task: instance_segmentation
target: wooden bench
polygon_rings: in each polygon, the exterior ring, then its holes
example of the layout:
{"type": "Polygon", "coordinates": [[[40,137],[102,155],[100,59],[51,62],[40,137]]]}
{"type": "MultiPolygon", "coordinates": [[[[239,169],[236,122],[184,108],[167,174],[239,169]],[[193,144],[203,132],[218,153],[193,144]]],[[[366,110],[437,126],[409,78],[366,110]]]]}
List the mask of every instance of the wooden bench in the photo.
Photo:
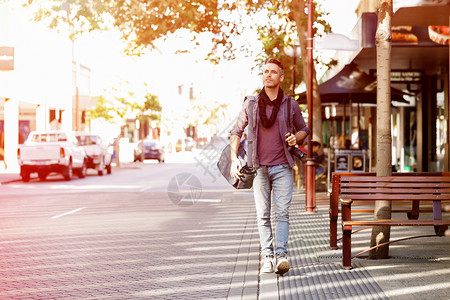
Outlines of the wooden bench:
{"type": "Polygon", "coordinates": [[[340,194],[342,209],[343,253],[343,265],[344,269],[351,269],[351,237],[353,226],[434,226],[436,235],[443,236],[445,231],[450,224],[450,220],[442,220],[442,209],[441,201],[446,200],[450,200],[450,176],[345,176],[341,176],[340,181],[340,194]],[[409,201],[432,201],[433,205],[433,219],[424,220],[412,219],[403,220],[401,219],[376,219],[372,218],[361,220],[352,220],[352,203],[355,201],[362,202],[373,201],[375,200],[383,200],[395,202],[408,200],[409,201]]]}
{"type": "MultiPolygon", "coordinates": [[[[341,238],[337,237],[338,229],[338,218],[341,210],[340,205],[340,178],[343,176],[376,176],[376,173],[371,172],[359,173],[354,173],[346,172],[338,173],[334,172],[332,176],[332,187],[330,195],[330,205],[329,210],[330,224],[329,222],[330,230],[330,249],[338,249],[337,243],[341,238]]],[[[420,212],[432,212],[432,209],[424,208],[419,208],[419,201],[414,201],[410,207],[394,207],[392,211],[394,213],[406,213],[409,219],[418,219],[420,212]]],[[[407,173],[393,173],[392,176],[450,176],[450,172],[409,172],[407,173]]],[[[373,213],[373,209],[363,208],[353,209],[352,212],[357,213],[373,213]]]]}

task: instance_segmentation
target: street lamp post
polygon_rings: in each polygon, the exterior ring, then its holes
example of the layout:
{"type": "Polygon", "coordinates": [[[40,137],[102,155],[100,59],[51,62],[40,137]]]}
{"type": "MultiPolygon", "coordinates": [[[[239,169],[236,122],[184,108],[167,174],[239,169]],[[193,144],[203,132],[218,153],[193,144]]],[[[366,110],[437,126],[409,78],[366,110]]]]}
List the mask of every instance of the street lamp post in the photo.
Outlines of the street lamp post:
{"type": "Polygon", "coordinates": [[[327,172],[327,177],[326,184],[327,191],[329,190],[330,172],[331,172],[330,167],[331,164],[330,159],[331,144],[330,141],[330,127],[329,123],[330,115],[330,106],[326,106],[325,108],[326,128],[327,146],[328,146],[327,157],[327,165],[328,163],[327,172]]]}
{"type": "Polygon", "coordinates": [[[307,45],[308,67],[307,101],[308,109],[308,127],[311,131],[311,135],[308,139],[307,144],[306,173],[306,188],[305,192],[306,196],[306,212],[315,212],[315,166],[312,149],[313,116],[313,74],[314,70],[313,63],[313,0],[308,0],[308,32],[307,45]]]}

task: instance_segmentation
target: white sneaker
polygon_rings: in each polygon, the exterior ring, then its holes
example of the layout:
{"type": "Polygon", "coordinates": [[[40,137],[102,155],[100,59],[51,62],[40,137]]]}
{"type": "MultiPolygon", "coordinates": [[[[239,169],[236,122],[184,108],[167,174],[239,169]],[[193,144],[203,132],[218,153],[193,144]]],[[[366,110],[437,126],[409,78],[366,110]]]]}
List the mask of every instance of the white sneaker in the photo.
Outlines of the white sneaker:
{"type": "Polygon", "coordinates": [[[278,274],[282,274],[281,275],[289,271],[290,267],[289,263],[287,259],[287,255],[284,253],[280,253],[282,254],[277,254],[277,264],[276,271],[274,271],[278,274]]]}
{"type": "Polygon", "coordinates": [[[274,271],[273,265],[274,266],[273,260],[273,256],[269,255],[266,255],[263,260],[263,265],[262,263],[261,272],[264,273],[273,273],[274,271]]]}

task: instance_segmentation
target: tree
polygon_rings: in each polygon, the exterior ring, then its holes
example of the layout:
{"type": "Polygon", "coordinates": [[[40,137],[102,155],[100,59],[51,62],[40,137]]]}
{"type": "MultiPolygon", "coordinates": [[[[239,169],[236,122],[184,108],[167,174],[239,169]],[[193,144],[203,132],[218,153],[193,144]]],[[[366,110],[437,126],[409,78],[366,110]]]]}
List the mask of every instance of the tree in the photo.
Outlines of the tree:
{"type": "Polygon", "coordinates": [[[157,96],[150,93],[148,93],[144,97],[145,99],[144,103],[140,104],[136,102],[132,104],[132,110],[136,112],[139,120],[144,121],[155,121],[159,122],[161,119],[161,114],[162,108],[157,96]]]}
{"type": "MultiPolygon", "coordinates": [[[[147,124],[152,121],[156,121],[158,124],[161,120],[161,114],[162,108],[157,96],[152,94],[147,91],[143,97],[145,101],[140,101],[139,97],[134,92],[126,91],[123,91],[131,88],[127,86],[123,87],[127,83],[122,83],[119,89],[115,88],[110,91],[105,91],[105,95],[98,96],[97,99],[96,107],[88,112],[89,118],[92,119],[102,118],[107,122],[119,124],[122,126],[126,125],[126,120],[129,118],[136,118],[142,125],[139,132],[142,141],[145,137],[143,124],[147,124]]],[[[141,151],[142,155],[145,151],[141,151]]]]}
{"type": "MultiPolygon", "coordinates": [[[[375,37],[377,56],[377,153],[377,176],[392,176],[392,140],[390,128],[391,121],[390,80],[391,48],[391,22],[393,13],[392,0],[380,0],[380,5],[378,9],[378,20],[377,29],[375,37]]],[[[371,242],[371,247],[377,246],[385,242],[388,242],[390,238],[390,226],[376,226],[372,229],[371,242]]],[[[391,201],[376,201],[374,213],[376,219],[391,219],[391,201]]],[[[388,258],[389,254],[389,246],[388,245],[372,250],[369,255],[370,258],[388,258]]]]}
{"type": "MultiPolygon", "coordinates": [[[[157,96],[148,92],[143,96],[144,101],[140,100],[134,92],[126,91],[128,92],[120,91],[116,88],[115,88],[110,91],[105,91],[105,94],[97,97],[96,107],[88,112],[90,119],[102,118],[108,122],[124,125],[126,123],[126,119],[134,117],[141,122],[154,121],[160,122],[161,118],[161,114],[162,108],[157,96]]],[[[130,87],[125,87],[125,89],[130,89],[130,87]]]]}
{"type": "Polygon", "coordinates": [[[143,104],[140,104],[136,102],[132,104],[131,108],[136,115],[136,119],[140,122],[139,134],[141,141],[141,161],[145,160],[144,152],[145,154],[144,140],[146,137],[147,132],[144,126],[147,126],[149,122],[156,121],[160,122],[161,118],[161,112],[162,108],[160,104],[157,96],[150,93],[145,94],[145,100],[143,104]]]}
{"type": "Polygon", "coordinates": [[[68,32],[69,37],[72,41],[85,32],[97,30],[103,30],[111,27],[111,17],[108,10],[113,6],[114,0],[97,1],[85,0],[49,0],[45,1],[33,0],[21,0],[24,6],[28,6],[35,9],[34,20],[40,22],[47,22],[50,29],[68,32]]]}
{"type": "MultiPolygon", "coordinates": [[[[257,29],[263,41],[265,51],[267,55],[275,55],[283,61],[289,59],[284,55],[276,55],[283,52],[278,46],[296,44],[294,36],[298,36],[302,53],[306,53],[306,25],[305,0],[284,1],[280,0],[243,0],[232,2],[209,0],[168,0],[164,1],[154,0],[48,0],[49,5],[45,5],[37,0],[23,0],[29,5],[37,6],[36,20],[49,19],[51,27],[56,28],[65,24],[70,24],[72,31],[71,35],[78,34],[82,32],[105,28],[112,25],[119,28],[128,44],[127,53],[140,55],[146,49],[155,47],[155,41],[166,37],[180,29],[187,29],[195,34],[191,37],[195,43],[196,34],[208,32],[211,37],[212,47],[207,59],[217,63],[220,58],[231,59],[235,58],[235,53],[238,49],[234,45],[233,37],[242,35],[249,27],[257,29]]],[[[313,139],[322,141],[321,110],[321,104],[317,81],[314,74],[313,88],[314,92],[314,112],[313,139]]],[[[331,30],[323,18],[324,14],[317,9],[316,24],[316,32],[318,24],[322,25],[324,33],[331,30]]],[[[307,77],[307,64],[306,55],[302,55],[302,59],[296,67],[303,70],[303,76],[298,76],[299,80],[307,77]]],[[[292,86],[291,75],[287,73],[285,87],[292,86]]]]}
{"type": "Polygon", "coordinates": [[[159,39],[164,38],[180,29],[184,28],[196,33],[208,32],[212,33],[213,51],[217,50],[223,45],[229,52],[233,52],[232,43],[228,42],[231,35],[238,31],[238,24],[224,18],[219,17],[219,12],[229,12],[237,9],[237,4],[220,3],[213,0],[167,0],[163,1],[155,0],[49,0],[45,1],[35,0],[22,0],[24,5],[34,7],[36,11],[35,16],[35,21],[49,21],[49,28],[61,30],[69,24],[71,37],[89,31],[105,29],[114,26],[120,30],[124,38],[128,43],[127,53],[139,55],[147,48],[154,48],[154,42],[159,39]]]}
{"type": "Polygon", "coordinates": [[[120,104],[120,100],[119,102],[118,99],[112,99],[107,96],[102,95],[97,97],[96,107],[88,111],[89,119],[95,119],[102,118],[106,121],[112,123],[123,124],[124,120],[127,110],[126,106],[120,104]]]}
{"type": "MultiPolygon", "coordinates": [[[[274,57],[281,61],[283,65],[288,66],[295,67],[296,71],[295,84],[292,72],[285,72],[285,79],[282,85],[283,91],[288,91],[302,82],[308,77],[307,45],[306,41],[307,31],[307,16],[306,12],[305,1],[271,1],[272,9],[268,8],[269,14],[278,16],[274,20],[258,27],[259,36],[264,45],[264,51],[258,59],[262,63],[269,57],[274,57]],[[298,40],[301,52],[301,57],[296,62],[296,66],[293,66],[293,58],[286,55],[284,49],[289,46],[296,45],[298,40]]],[[[322,134],[321,103],[320,96],[318,92],[318,83],[315,74],[313,76],[313,115],[316,116],[313,120],[313,140],[318,141],[322,144],[322,134]]],[[[331,28],[325,18],[327,14],[321,11],[320,5],[314,5],[315,9],[313,13],[314,23],[313,32],[313,36],[319,36],[331,32],[331,28]]],[[[315,58],[315,63],[325,64],[329,67],[336,64],[336,60],[324,61],[315,58]]]]}

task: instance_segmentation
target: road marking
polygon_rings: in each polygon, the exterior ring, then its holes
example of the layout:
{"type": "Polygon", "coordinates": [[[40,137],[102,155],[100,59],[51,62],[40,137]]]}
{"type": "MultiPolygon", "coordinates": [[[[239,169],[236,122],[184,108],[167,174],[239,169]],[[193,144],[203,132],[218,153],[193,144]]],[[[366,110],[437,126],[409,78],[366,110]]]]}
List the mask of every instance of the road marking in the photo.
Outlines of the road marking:
{"type": "Polygon", "coordinates": [[[143,192],[148,190],[152,188],[152,186],[149,186],[145,187],[139,190],[139,192],[143,192]]]}
{"type": "Polygon", "coordinates": [[[58,218],[71,214],[75,213],[84,209],[85,208],[87,207],[80,207],[82,208],[78,208],[76,209],[62,214],[51,217],[51,219],[55,219],[58,218]]]}
{"type": "Polygon", "coordinates": [[[179,202],[184,202],[199,203],[197,202],[206,203],[220,203],[221,201],[221,199],[193,199],[195,200],[191,199],[183,199],[179,202]]]}

